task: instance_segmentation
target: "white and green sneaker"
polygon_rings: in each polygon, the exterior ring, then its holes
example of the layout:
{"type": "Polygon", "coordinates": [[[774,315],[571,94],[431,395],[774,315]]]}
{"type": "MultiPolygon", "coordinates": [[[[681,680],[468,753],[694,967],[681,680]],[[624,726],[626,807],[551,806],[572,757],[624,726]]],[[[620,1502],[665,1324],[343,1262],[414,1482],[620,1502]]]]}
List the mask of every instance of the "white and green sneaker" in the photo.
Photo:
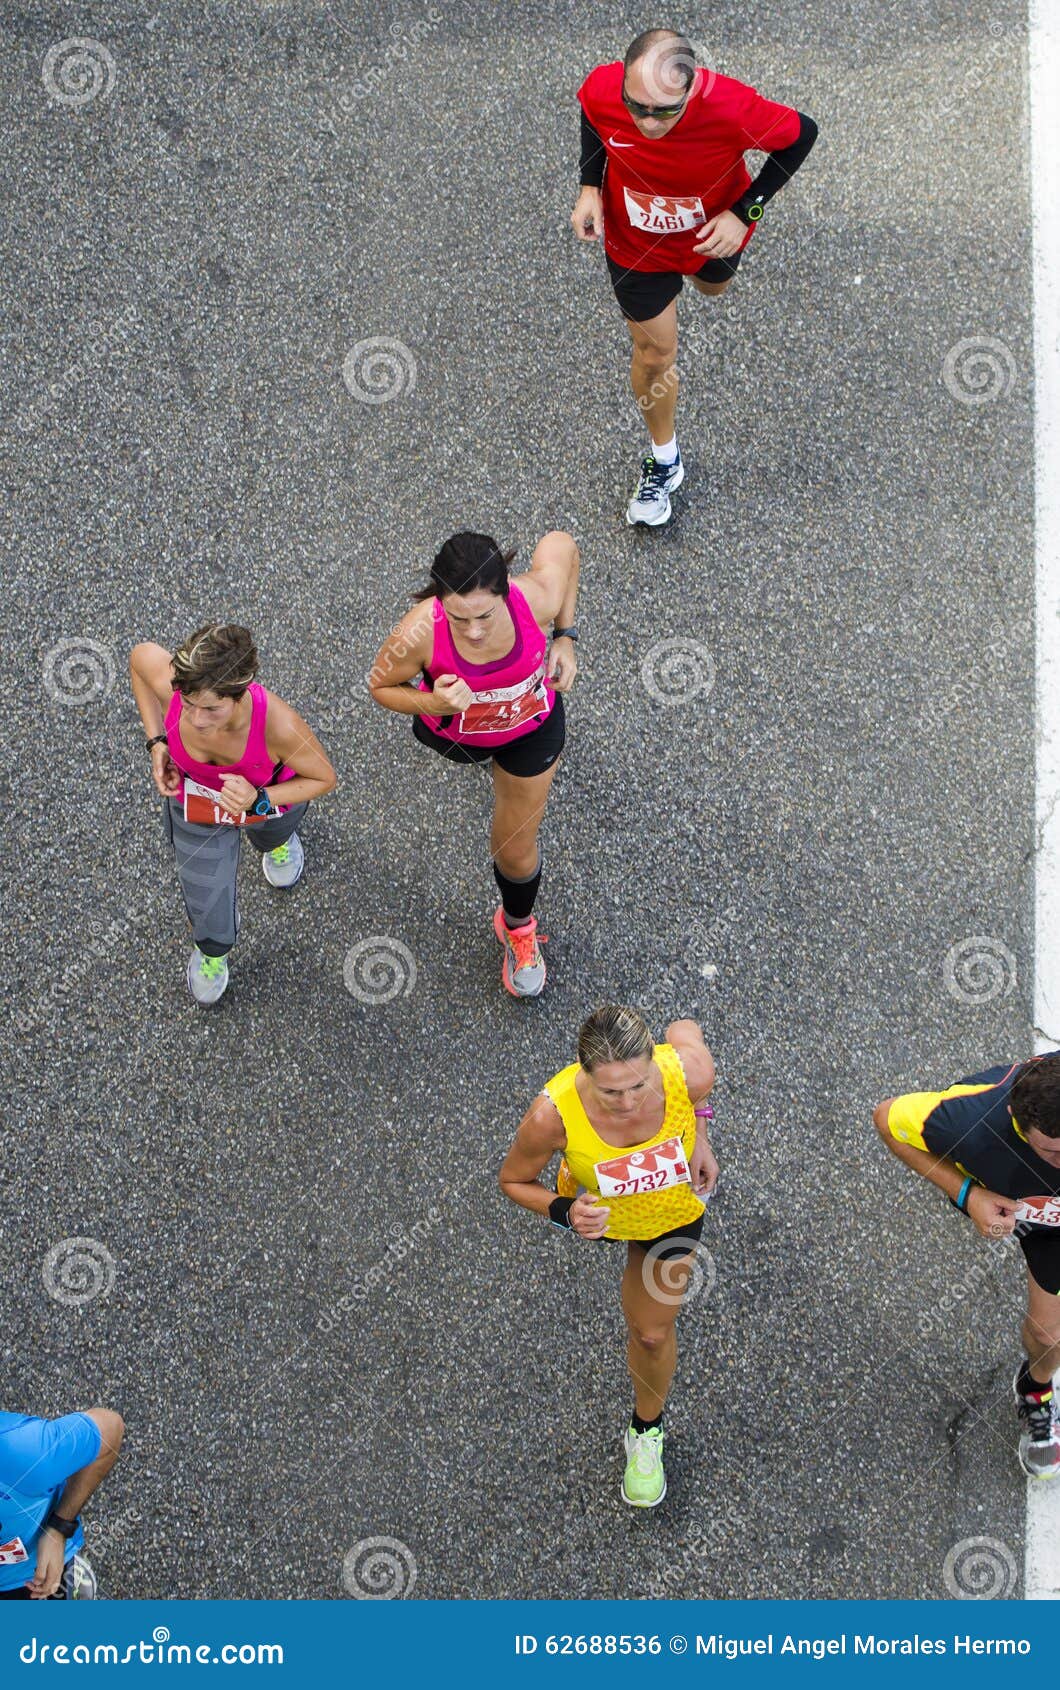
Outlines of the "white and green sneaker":
{"type": "Polygon", "coordinates": [[[304,851],[296,832],[292,833],[287,841],[271,851],[264,852],[262,858],[263,871],[266,879],[273,888],[289,889],[295,885],[302,875],[304,864],[304,851]]]}
{"type": "Polygon", "coordinates": [[[227,958],[206,956],[195,946],[192,951],[187,970],[187,982],[189,990],[197,1003],[203,1006],[209,1006],[217,1002],[228,986],[229,976],[227,958]]]}
{"type": "Polygon", "coordinates": [[[625,1450],[627,1461],[621,1492],[623,1500],[633,1506],[650,1508],[660,1504],[666,1493],[666,1481],[663,1460],[664,1434],[661,1427],[654,1427],[640,1434],[631,1425],[625,1435],[625,1450]]]}

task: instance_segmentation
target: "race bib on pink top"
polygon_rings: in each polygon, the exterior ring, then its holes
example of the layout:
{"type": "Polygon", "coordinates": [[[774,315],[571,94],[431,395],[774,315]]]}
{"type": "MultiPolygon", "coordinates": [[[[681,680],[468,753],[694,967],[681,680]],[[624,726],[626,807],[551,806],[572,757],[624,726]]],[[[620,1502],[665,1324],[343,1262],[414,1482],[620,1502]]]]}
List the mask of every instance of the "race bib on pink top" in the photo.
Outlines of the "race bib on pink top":
{"type": "Polygon", "coordinates": [[[594,1168],[601,1197],[631,1196],[658,1191],[682,1183],[691,1184],[691,1175],[681,1138],[676,1136],[650,1148],[632,1151],[596,1164],[594,1168]]]}
{"type": "Polygon", "coordinates": [[[544,680],[545,671],[543,664],[524,681],[505,688],[477,691],[474,702],[458,716],[458,732],[462,737],[483,736],[499,733],[507,733],[548,712],[549,702],[544,680]]]}

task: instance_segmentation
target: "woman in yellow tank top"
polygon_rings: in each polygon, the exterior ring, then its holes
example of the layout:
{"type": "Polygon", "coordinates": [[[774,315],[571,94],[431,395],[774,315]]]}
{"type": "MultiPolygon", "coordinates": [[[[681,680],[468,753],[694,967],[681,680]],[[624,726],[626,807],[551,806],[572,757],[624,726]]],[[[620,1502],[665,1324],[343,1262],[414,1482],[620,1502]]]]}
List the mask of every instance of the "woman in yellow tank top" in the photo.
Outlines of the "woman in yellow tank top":
{"type": "Polygon", "coordinates": [[[622,1498],[635,1506],[654,1507],[665,1496],[662,1414],[677,1359],[675,1324],[699,1242],[706,1200],[712,1194],[719,1170],[706,1133],[711,1113],[706,1101],[714,1084],[714,1064],[697,1022],[678,1019],[666,1029],[666,1043],[656,1044],[643,1018],[633,1009],[610,1005],[597,1010],[579,1030],[578,1061],[551,1078],[524,1117],[499,1176],[505,1195],[583,1240],[619,1240],[628,1244],[621,1299],[629,1331],[628,1360],[636,1404],[626,1439],[622,1498]],[[541,1182],[540,1175],[556,1153],[562,1156],[556,1193],[541,1182]]]}

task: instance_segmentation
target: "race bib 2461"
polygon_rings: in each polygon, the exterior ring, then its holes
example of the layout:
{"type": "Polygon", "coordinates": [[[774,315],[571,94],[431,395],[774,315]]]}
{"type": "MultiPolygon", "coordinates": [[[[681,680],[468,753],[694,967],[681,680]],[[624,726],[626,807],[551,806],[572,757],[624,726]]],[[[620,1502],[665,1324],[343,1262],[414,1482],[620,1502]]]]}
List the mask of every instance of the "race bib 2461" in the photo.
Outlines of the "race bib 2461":
{"type": "Polygon", "coordinates": [[[677,197],[654,195],[624,187],[625,205],[632,226],[653,234],[664,235],[693,230],[706,220],[701,199],[695,196],[677,197]]]}

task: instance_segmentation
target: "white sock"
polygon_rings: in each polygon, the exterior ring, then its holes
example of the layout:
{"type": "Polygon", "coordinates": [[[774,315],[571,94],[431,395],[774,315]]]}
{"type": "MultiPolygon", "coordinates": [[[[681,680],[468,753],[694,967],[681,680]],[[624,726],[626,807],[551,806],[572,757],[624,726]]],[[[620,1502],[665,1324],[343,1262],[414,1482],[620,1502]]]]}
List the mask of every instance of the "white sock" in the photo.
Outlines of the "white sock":
{"type": "Polygon", "coordinates": [[[652,443],[652,454],[656,461],[663,465],[670,465],[676,462],[678,455],[678,449],[676,435],[671,440],[665,443],[652,443]]]}

